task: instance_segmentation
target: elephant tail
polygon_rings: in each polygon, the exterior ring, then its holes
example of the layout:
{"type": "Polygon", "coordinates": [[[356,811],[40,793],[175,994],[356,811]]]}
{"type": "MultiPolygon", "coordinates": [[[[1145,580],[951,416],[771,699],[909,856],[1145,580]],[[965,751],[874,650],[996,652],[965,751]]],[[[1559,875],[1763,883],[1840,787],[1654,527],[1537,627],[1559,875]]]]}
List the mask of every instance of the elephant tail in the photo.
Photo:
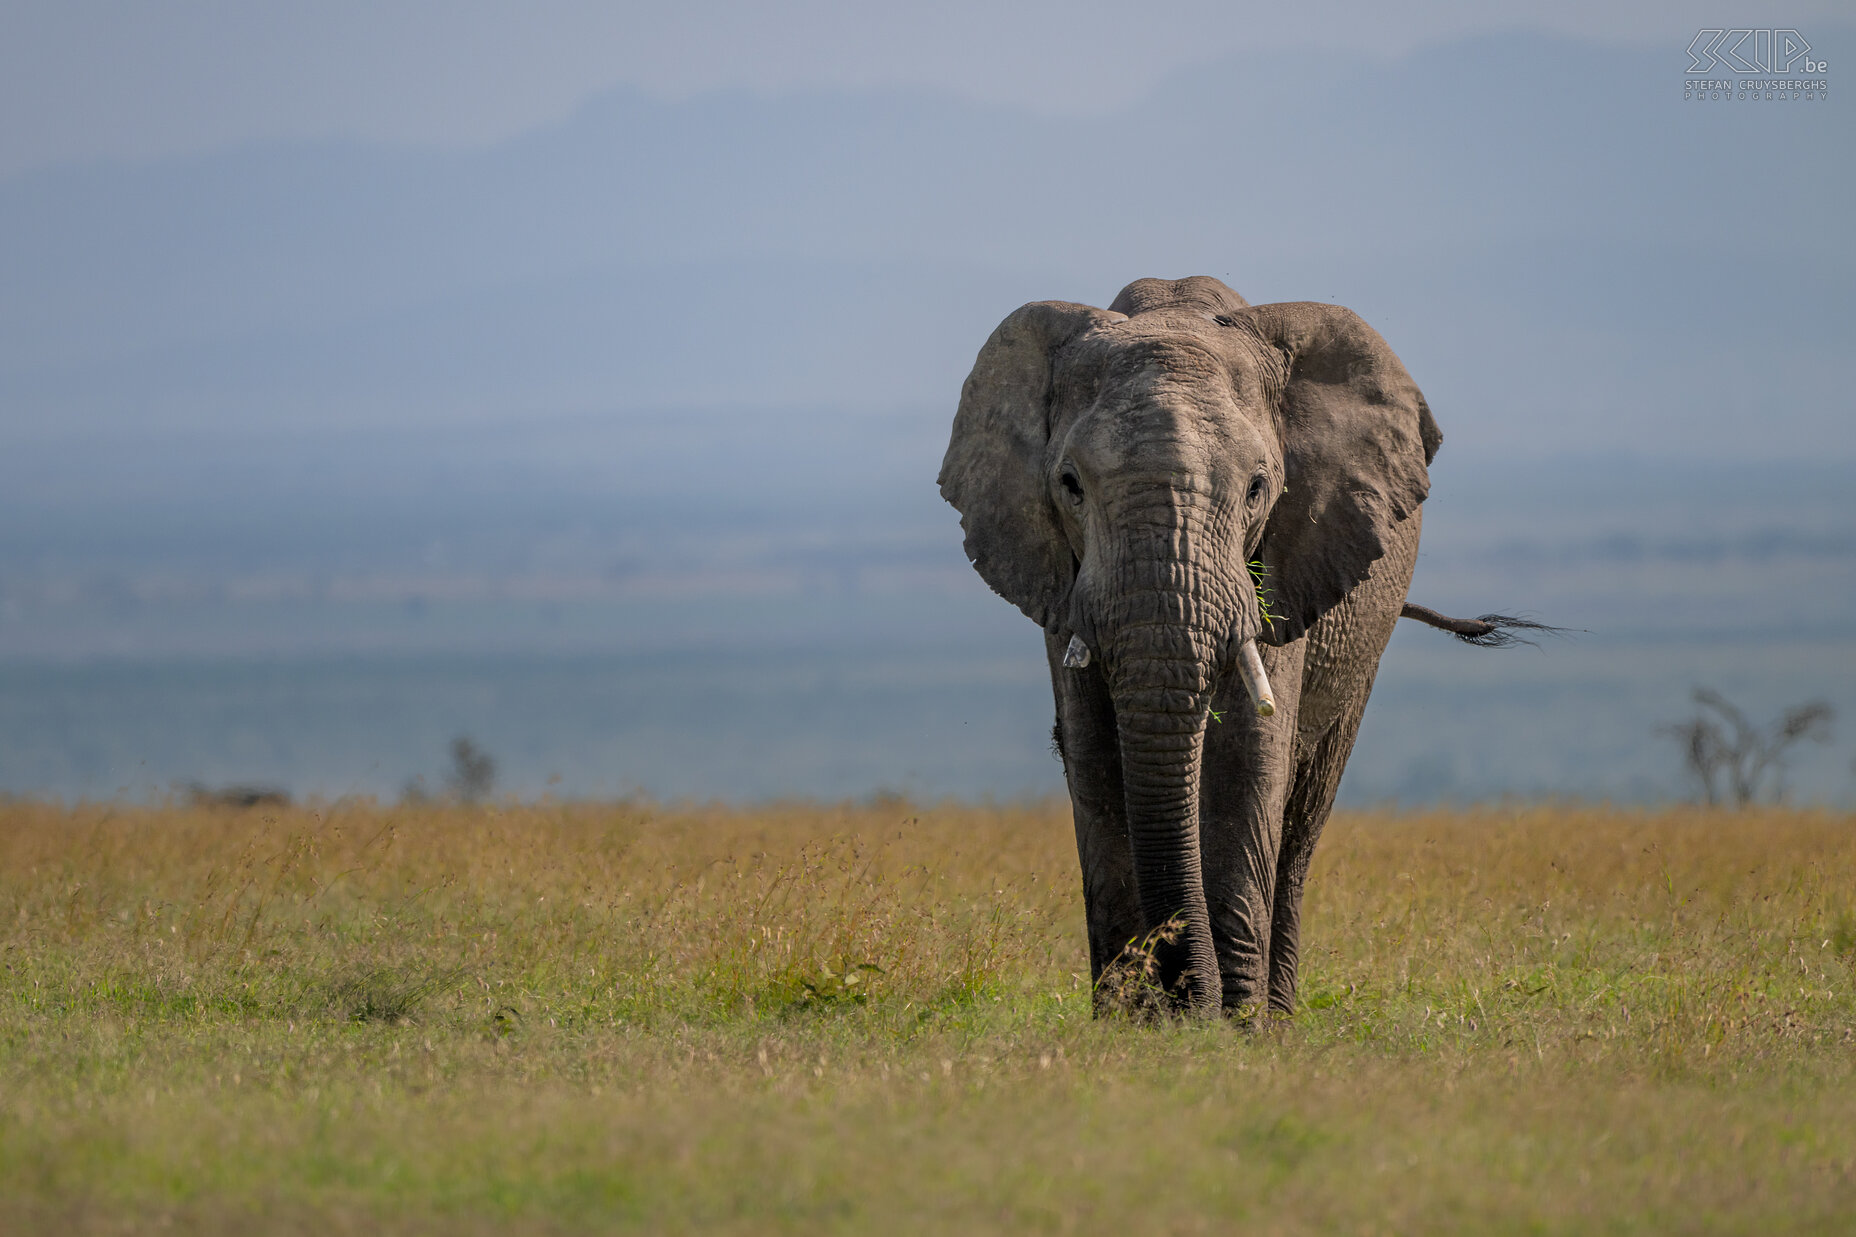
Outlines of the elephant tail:
{"type": "Polygon", "coordinates": [[[1400,617],[1412,619],[1451,633],[1463,642],[1481,647],[1496,648],[1509,647],[1519,644],[1535,645],[1535,641],[1516,632],[1533,632],[1549,635],[1559,635],[1568,630],[1517,617],[1498,614],[1483,614],[1474,619],[1454,618],[1414,603],[1405,602],[1400,617]]]}

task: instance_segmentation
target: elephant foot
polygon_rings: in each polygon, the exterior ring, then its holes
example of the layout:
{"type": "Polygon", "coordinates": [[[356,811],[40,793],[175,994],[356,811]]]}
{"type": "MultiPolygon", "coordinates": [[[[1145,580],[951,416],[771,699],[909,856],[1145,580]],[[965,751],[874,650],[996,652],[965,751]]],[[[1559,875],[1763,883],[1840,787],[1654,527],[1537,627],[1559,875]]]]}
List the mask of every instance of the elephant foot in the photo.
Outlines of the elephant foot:
{"type": "Polygon", "coordinates": [[[1293,989],[1287,995],[1274,983],[1265,984],[1259,976],[1227,976],[1224,982],[1222,1012],[1228,1021],[1257,1031],[1290,1019],[1295,1011],[1293,989]]]}
{"type": "Polygon", "coordinates": [[[1228,1006],[1223,1010],[1226,1021],[1235,1029],[1251,1035],[1266,1035],[1286,1027],[1292,1020],[1292,1014],[1278,1009],[1268,1003],[1254,1002],[1241,1006],[1228,1006]]]}
{"type": "Polygon", "coordinates": [[[1248,1031],[1258,1030],[1266,1020],[1267,1008],[1255,1001],[1238,1004],[1226,1004],[1221,1011],[1226,1021],[1238,1029],[1248,1031]]]}
{"type": "Polygon", "coordinates": [[[1237,1016],[1241,1010],[1261,1008],[1266,1003],[1267,987],[1254,966],[1242,969],[1230,968],[1222,977],[1222,1009],[1227,1018],[1237,1016]]]}
{"type": "Polygon", "coordinates": [[[1268,1008],[1274,1014],[1281,1017],[1290,1017],[1296,1012],[1299,985],[1297,978],[1294,974],[1285,975],[1279,972],[1272,979],[1268,993],[1268,1008]]]}

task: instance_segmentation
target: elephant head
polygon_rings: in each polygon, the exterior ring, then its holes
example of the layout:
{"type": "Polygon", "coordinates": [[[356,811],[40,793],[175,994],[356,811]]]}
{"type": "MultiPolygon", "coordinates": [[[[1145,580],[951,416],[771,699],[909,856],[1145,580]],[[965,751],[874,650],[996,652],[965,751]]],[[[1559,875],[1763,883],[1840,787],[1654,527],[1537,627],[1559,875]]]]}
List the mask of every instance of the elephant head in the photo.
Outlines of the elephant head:
{"type": "Polygon", "coordinates": [[[1393,525],[1415,511],[1428,491],[1427,466],[1441,437],[1418,389],[1380,336],[1346,308],[1310,303],[1251,306],[1215,278],[1131,283],[1107,310],[1063,302],[1029,303],[1006,318],[983,347],[963,390],[938,484],[961,516],[967,555],[988,585],[1072,649],[1067,664],[1104,676],[1114,705],[1129,832],[1142,913],[1150,929],[1179,919],[1184,927],[1160,955],[1162,981],[1191,1009],[1216,1009],[1220,992],[1200,868],[1198,805],[1203,746],[1214,686],[1262,641],[1279,645],[1296,640],[1368,575],[1393,525]]]}

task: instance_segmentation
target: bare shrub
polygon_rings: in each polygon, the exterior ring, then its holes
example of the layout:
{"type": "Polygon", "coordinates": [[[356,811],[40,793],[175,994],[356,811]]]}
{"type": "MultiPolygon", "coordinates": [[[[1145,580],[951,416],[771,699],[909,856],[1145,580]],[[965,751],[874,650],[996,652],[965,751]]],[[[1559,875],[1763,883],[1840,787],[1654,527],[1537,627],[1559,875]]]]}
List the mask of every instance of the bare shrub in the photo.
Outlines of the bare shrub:
{"type": "Polygon", "coordinates": [[[1121,1015],[1139,1021],[1150,1021],[1162,1017],[1174,1007],[1159,978],[1160,967],[1157,955],[1159,947],[1176,943],[1185,930],[1184,916],[1176,915],[1143,936],[1129,941],[1116,959],[1105,968],[1094,989],[1094,1005],[1097,1016],[1121,1015]]]}
{"type": "Polygon", "coordinates": [[[1828,742],[1835,713],[1830,703],[1818,699],[1786,709],[1776,721],[1762,727],[1756,725],[1736,706],[1715,690],[1698,686],[1691,695],[1701,710],[1689,721],[1661,727],[1659,731],[1676,739],[1681,747],[1686,768],[1699,785],[1707,803],[1714,806],[1727,801],[1742,808],[1756,801],[1763,787],[1768,787],[1774,803],[1784,798],[1785,753],[1801,741],[1828,742]]]}
{"type": "Polygon", "coordinates": [[[460,735],[452,741],[449,748],[452,764],[446,776],[446,783],[452,795],[462,803],[478,803],[489,797],[494,785],[495,775],[495,763],[493,758],[477,746],[468,736],[460,735]]]}

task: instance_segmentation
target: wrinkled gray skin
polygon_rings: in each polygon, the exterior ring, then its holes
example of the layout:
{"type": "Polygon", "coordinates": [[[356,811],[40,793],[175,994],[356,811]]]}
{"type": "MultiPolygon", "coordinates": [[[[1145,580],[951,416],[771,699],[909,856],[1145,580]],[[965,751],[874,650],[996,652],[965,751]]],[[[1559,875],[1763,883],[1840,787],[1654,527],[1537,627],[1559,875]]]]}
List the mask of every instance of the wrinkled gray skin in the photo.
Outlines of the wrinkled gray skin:
{"type": "Polygon", "coordinates": [[[1185,929],[1158,951],[1159,980],[1179,1008],[1194,1014],[1294,1008],[1302,885],[1414,568],[1429,463],[1442,438],[1419,391],[1385,341],[1348,309],[1304,302],[1253,307],[1215,278],[1131,283],[1107,311],[1062,301],[1028,304],[1008,317],[985,344],[965,385],[940,479],[942,494],[961,512],[967,553],[986,582],[1044,628],[1084,882],[1093,976],[1098,979],[1130,943],[1178,915],[1185,929]],[[1254,636],[1276,695],[1275,716],[1259,718],[1233,666],[1239,644],[1254,636]],[[1061,664],[1073,635],[1091,651],[1084,669],[1061,664]],[[1264,613],[1247,562],[1263,563],[1264,613]]]}

